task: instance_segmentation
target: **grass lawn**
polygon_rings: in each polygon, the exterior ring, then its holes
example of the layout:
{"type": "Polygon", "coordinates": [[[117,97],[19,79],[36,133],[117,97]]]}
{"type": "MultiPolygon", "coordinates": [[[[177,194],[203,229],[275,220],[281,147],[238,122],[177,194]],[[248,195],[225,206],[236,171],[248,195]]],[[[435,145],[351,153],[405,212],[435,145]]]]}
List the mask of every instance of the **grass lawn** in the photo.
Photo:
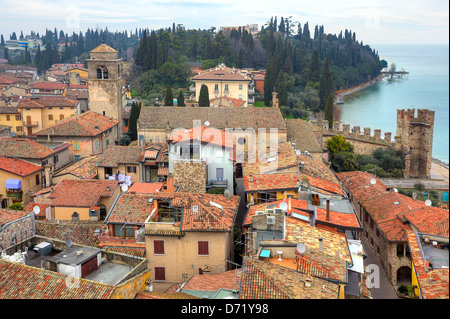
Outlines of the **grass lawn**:
{"type": "Polygon", "coordinates": [[[253,107],[266,107],[264,103],[264,101],[255,101],[253,105],[255,106],[253,107]]]}

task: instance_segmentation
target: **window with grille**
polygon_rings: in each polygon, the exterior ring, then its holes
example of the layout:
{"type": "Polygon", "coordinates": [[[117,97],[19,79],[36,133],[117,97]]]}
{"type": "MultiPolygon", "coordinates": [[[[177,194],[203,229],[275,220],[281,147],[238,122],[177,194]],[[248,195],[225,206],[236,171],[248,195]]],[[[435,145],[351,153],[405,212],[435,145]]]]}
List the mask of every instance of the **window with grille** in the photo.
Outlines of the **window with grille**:
{"type": "Polygon", "coordinates": [[[154,267],[155,276],[155,280],[165,281],[165,267],[154,267]]]}

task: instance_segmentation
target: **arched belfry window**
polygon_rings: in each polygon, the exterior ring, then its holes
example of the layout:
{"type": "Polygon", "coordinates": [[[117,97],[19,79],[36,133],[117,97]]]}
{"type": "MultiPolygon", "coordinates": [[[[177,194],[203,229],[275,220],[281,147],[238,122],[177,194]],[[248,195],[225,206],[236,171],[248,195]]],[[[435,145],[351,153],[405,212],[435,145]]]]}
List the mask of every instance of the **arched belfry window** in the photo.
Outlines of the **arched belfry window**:
{"type": "Polygon", "coordinates": [[[99,66],[97,69],[97,79],[108,79],[108,71],[106,67],[104,66],[99,66]]]}

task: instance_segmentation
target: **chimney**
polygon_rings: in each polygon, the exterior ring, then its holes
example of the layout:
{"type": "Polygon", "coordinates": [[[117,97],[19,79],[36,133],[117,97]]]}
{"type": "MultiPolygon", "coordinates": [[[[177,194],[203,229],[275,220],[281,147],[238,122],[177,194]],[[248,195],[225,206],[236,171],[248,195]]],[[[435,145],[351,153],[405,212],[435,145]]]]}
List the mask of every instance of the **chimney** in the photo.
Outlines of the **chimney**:
{"type": "Polygon", "coordinates": [[[46,183],[45,187],[48,187],[52,185],[52,180],[50,172],[51,166],[52,165],[45,165],[45,175],[46,183]]]}
{"type": "Polygon", "coordinates": [[[169,175],[166,182],[167,192],[171,192],[169,193],[175,192],[174,181],[173,175],[171,174],[169,174],[169,175]]]}
{"type": "Polygon", "coordinates": [[[314,207],[314,210],[310,210],[308,211],[309,213],[310,225],[314,227],[315,227],[316,223],[317,213],[317,207],[314,207]]]}
{"type": "Polygon", "coordinates": [[[330,201],[328,198],[326,201],[326,220],[329,221],[330,221],[330,201]]]}

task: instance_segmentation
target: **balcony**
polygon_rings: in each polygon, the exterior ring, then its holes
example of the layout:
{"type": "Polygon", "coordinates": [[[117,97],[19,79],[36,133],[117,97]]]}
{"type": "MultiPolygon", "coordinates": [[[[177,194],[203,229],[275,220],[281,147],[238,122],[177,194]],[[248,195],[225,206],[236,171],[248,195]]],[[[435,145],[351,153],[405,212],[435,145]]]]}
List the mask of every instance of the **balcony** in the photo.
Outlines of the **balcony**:
{"type": "Polygon", "coordinates": [[[23,192],[21,189],[6,189],[6,196],[9,198],[14,198],[20,201],[22,200],[23,192]]]}
{"type": "Polygon", "coordinates": [[[140,242],[135,239],[137,238],[129,237],[125,237],[125,238],[114,236],[110,236],[102,235],[98,237],[100,244],[98,245],[103,246],[111,246],[132,247],[145,248],[145,240],[144,242],[140,242]]]}
{"type": "Polygon", "coordinates": [[[226,188],[228,185],[228,180],[226,179],[210,179],[212,180],[208,180],[206,186],[207,188],[220,187],[226,188]]]}
{"type": "Polygon", "coordinates": [[[25,123],[24,121],[24,126],[29,127],[34,127],[39,125],[38,121],[26,121],[25,123]]]}

